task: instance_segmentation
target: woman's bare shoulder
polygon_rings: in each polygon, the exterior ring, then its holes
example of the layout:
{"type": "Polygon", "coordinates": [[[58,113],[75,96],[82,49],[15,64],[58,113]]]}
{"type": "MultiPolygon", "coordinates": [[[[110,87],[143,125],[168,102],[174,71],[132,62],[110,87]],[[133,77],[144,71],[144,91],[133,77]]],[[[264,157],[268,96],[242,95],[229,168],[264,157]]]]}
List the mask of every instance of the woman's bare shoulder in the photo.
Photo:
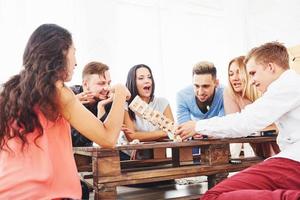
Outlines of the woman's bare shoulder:
{"type": "Polygon", "coordinates": [[[76,97],[72,90],[67,86],[61,82],[57,82],[56,84],[56,88],[58,93],[58,97],[59,101],[63,104],[65,104],[69,103],[76,98],[76,97]]]}
{"type": "Polygon", "coordinates": [[[223,92],[223,96],[229,98],[234,99],[234,97],[233,93],[229,87],[228,85],[227,87],[225,87],[223,92]]]}

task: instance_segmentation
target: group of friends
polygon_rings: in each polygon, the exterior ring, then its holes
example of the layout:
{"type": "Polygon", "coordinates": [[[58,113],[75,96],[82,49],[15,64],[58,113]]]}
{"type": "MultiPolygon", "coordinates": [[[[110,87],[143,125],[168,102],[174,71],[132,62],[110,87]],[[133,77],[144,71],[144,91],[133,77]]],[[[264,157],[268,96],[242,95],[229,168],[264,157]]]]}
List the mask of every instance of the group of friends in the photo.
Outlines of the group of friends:
{"type": "MultiPolygon", "coordinates": [[[[166,132],[159,129],[130,110],[128,106],[137,95],[150,106],[170,119],[175,120],[167,98],[154,96],[155,84],[151,68],[144,64],[134,65],[128,72],[126,85],[118,84],[112,85],[108,66],[100,62],[90,62],[84,68],[82,74],[82,85],[67,87],[64,83],[71,80],[76,65],[75,48],[70,32],[63,27],[53,24],[43,24],[34,31],[29,39],[24,52],[22,70],[3,84],[0,93],[0,199],[84,199],[72,151],[72,146],[92,146],[93,142],[103,147],[112,148],[116,145],[136,139],[140,141],[158,141],[168,137],[166,132]]],[[[239,144],[231,146],[231,157],[239,157],[241,146],[244,145],[244,153],[263,156],[266,160],[252,167],[248,168],[225,180],[206,192],[201,199],[300,199],[300,153],[300,134],[297,128],[300,118],[300,75],[289,68],[289,57],[286,47],[278,42],[270,42],[254,48],[245,56],[240,56],[231,60],[228,65],[228,86],[224,88],[219,84],[216,68],[212,62],[203,61],[195,64],[192,70],[192,84],[176,93],[176,114],[177,128],[175,133],[185,140],[201,138],[205,135],[219,138],[228,137],[245,137],[262,130],[274,129],[278,132],[277,141],[261,145],[256,144],[239,144]]],[[[137,152],[136,159],[152,158],[154,152],[150,150],[137,152]]],[[[122,160],[130,159],[132,152],[119,152],[122,160]]],[[[199,154],[199,148],[194,148],[192,153],[199,154]]]]}

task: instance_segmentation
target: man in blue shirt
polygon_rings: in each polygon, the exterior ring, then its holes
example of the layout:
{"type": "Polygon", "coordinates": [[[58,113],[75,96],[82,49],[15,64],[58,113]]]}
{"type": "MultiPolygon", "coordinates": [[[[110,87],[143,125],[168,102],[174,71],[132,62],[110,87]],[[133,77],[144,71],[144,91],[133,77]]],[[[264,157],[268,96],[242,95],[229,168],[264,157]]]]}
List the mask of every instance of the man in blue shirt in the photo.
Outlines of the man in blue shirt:
{"type": "MultiPolygon", "coordinates": [[[[215,67],[213,63],[205,61],[195,64],[192,74],[193,76],[193,85],[187,87],[183,89],[178,92],[176,97],[177,109],[177,123],[180,124],[192,120],[198,120],[211,118],[215,116],[224,116],[223,97],[223,88],[219,86],[219,82],[216,76],[217,72],[215,67]]],[[[192,150],[194,154],[199,154],[199,149],[197,148],[192,150]]]]}

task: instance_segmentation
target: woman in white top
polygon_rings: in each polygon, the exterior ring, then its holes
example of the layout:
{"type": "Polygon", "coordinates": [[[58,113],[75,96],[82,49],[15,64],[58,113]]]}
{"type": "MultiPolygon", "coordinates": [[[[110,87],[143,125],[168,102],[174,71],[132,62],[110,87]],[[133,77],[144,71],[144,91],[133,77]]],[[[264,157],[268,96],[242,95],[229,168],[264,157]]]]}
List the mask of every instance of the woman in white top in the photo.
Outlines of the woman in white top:
{"type": "MultiPolygon", "coordinates": [[[[128,106],[138,94],[142,100],[149,104],[149,106],[158,111],[164,114],[168,119],[174,120],[172,112],[169,103],[165,98],[155,97],[154,94],[155,88],[155,84],[152,73],[151,69],[146,65],[141,64],[133,66],[128,73],[126,85],[131,93],[131,97],[128,102],[128,106]]],[[[149,141],[157,141],[167,137],[167,133],[152,125],[151,123],[136,115],[132,110],[128,109],[125,113],[123,131],[125,135],[120,138],[119,142],[124,142],[124,140],[131,141],[137,139],[142,142],[149,141]]],[[[137,158],[151,158],[153,155],[152,151],[141,151],[137,154],[137,158]]]]}

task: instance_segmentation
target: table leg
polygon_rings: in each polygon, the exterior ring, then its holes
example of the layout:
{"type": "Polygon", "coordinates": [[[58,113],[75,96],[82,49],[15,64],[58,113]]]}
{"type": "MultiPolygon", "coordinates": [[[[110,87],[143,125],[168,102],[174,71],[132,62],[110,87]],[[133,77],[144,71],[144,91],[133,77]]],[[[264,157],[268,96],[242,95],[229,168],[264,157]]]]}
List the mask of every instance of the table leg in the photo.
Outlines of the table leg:
{"type": "Polygon", "coordinates": [[[94,200],[107,199],[116,199],[117,197],[117,193],[116,186],[108,186],[104,184],[99,184],[98,182],[102,177],[117,176],[121,174],[119,151],[117,150],[112,149],[108,149],[107,151],[96,152],[92,154],[93,170],[93,182],[95,194],[94,200]]]}

